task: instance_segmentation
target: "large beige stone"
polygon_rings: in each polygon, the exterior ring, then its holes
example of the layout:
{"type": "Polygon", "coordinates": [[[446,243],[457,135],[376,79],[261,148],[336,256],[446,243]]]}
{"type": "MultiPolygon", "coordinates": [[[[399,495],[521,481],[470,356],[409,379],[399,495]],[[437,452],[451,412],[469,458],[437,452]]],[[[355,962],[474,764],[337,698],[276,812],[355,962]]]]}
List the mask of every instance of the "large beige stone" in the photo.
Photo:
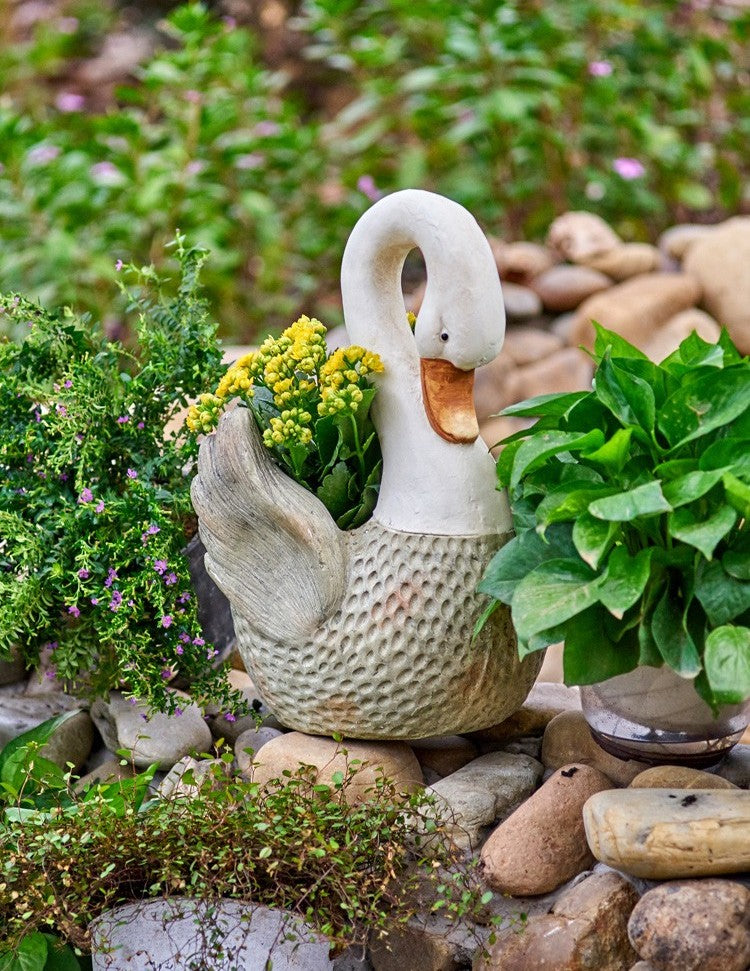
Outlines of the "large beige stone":
{"type": "Polygon", "coordinates": [[[314,766],[316,782],[332,786],[334,773],[347,773],[347,766],[355,770],[353,780],[346,785],[345,795],[348,802],[358,802],[366,799],[380,777],[389,780],[402,792],[411,792],[423,785],[422,771],[410,746],[404,742],[376,742],[346,741],[339,743],[330,738],[308,735],[298,732],[291,732],[269,740],[257,753],[252,770],[245,768],[245,776],[262,785],[273,779],[281,779],[285,770],[295,774],[302,765],[314,766]]]}
{"type": "Polygon", "coordinates": [[[676,273],[649,273],[634,277],[586,300],[578,309],[570,333],[570,344],[593,347],[595,334],[592,320],[616,332],[638,347],[643,347],[653,336],[655,330],[678,313],[696,304],[700,298],[701,288],[692,275],[676,273]]]}
{"type": "Polygon", "coordinates": [[[562,893],[554,905],[551,914],[531,917],[523,931],[511,930],[502,932],[486,957],[481,957],[475,966],[479,971],[593,971],[627,971],[636,957],[628,938],[628,919],[638,899],[637,893],[625,879],[614,873],[593,874],[562,893]]]}
{"type": "Polygon", "coordinates": [[[618,281],[622,281],[641,274],[650,272],[660,268],[661,256],[657,248],[645,243],[626,243],[618,246],[604,253],[592,255],[583,261],[586,266],[618,281]]]}
{"type": "Polygon", "coordinates": [[[548,357],[555,352],[563,348],[564,343],[561,337],[540,328],[529,325],[508,328],[501,354],[506,356],[516,365],[526,365],[548,357]]]}
{"type": "Polygon", "coordinates": [[[652,361],[659,363],[672,353],[692,332],[696,332],[703,340],[709,343],[715,343],[719,338],[721,329],[717,323],[711,316],[701,309],[694,307],[680,312],[663,324],[646,343],[642,349],[652,361]]]}
{"type": "Polygon", "coordinates": [[[538,295],[528,287],[505,281],[502,288],[504,305],[506,314],[509,319],[522,320],[534,318],[540,315],[542,311],[542,304],[538,295]]]}
{"type": "Polygon", "coordinates": [[[571,762],[578,762],[593,766],[612,780],[613,784],[625,786],[648,766],[634,760],[622,760],[608,753],[597,744],[592,735],[584,715],[579,711],[564,711],[551,720],[545,729],[541,755],[543,763],[547,768],[556,769],[571,762]]]}
{"type": "Polygon", "coordinates": [[[573,211],[564,214],[553,221],[547,234],[547,245],[564,259],[576,262],[615,248],[622,243],[620,238],[605,221],[595,214],[584,211],[573,211]]]}
{"type": "Polygon", "coordinates": [[[665,765],[651,767],[639,773],[630,783],[630,788],[671,789],[735,789],[740,788],[720,776],[683,766],[665,765]]]}
{"type": "Polygon", "coordinates": [[[530,285],[540,297],[545,309],[557,312],[562,312],[575,309],[587,298],[611,286],[612,282],[610,278],[597,270],[584,266],[566,264],[552,267],[534,279],[530,285]]]}
{"type": "Polygon", "coordinates": [[[710,879],[698,881],[686,880],[662,884],[647,892],[636,905],[631,915],[628,928],[630,939],[638,954],[647,960],[656,971],[744,971],[750,964],[750,890],[738,883],[726,880],[710,879]]]}
{"type": "Polygon", "coordinates": [[[496,262],[499,274],[504,281],[525,285],[552,266],[557,260],[556,255],[547,247],[524,241],[509,243],[496,239],[489,238],[490,245],[496,262]]]}
{"type": "Polygon", "coordinates": [[[750,261],[750,217],[736,217],[718,226],[709,234],[692,244],[685,257],[684,270],[696,279],[703,292],[702,304],[721,325],[727,328],[732,339],[743,354],[750,354],[750,277],[746,271],[750,261]]]}
{"type": "Polygon", "coordinates": [[[514,391],[518,396],[517,401],[543,394],[584,390],[590,390],[593,371],[593,363],[587,355],[576,347],[567,347],[552,354],[540,361],[516,369],[514,391]]]}
{"type": "Polygon", "coordinates": [[[583,813],[588,843],[597,859],[615,868],[639,877],[662,879],[735,873],[750,869],[750,793],[743,790],[648,789],[638,788],[596,794],[586,803],[583,813]]]}
{"type": "Polygon", "coordinates": [[[493,831],[481,852],[484,880],[495,890],[516,895],[539,895],[554,889],[589,867],[594,861],[586,841],[582,816],[583,804],[595,793],[611,788],[612,783],[606,776],[589,766],[579,764],[566,766],[554,774],[506,820],[493,831]]]}
{"type": "Polygon", "coordinates": [[[495,359],[475,371],[473,395],[475,410],[479,421],[491,415],[495,415],[508,405],[519,399],[518,383],[515,375],[516,367],[510,355],[504,349],[495,359]]]}
{"type": "Polygon", "coordinates": [[[78,711],[65,719],[55,730],[49,739],[39,750],[40,755],[67,771],[70,765],[75,773],[83,767],[91,752],[93,741],[93,723],[87,711],[78,711]]]}
{"type": "Polygon", "coordinates": [[[688,251],[696,242],[705,238],[714,231],[715,226],[698,224],[678,224],[668,229],[659,237],[658,244],[660,249],[669,257],[676,260],[682,260],[688,251]]]}

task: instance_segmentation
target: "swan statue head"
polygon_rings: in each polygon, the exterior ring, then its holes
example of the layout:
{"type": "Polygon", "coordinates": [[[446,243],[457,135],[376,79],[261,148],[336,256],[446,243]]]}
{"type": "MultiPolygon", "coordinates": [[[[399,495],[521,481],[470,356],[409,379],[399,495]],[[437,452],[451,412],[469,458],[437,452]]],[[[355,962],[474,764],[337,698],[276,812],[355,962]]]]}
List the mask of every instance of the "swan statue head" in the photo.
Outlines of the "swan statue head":
{"type": "Polygon", "coordinates": [[[374,518],[385,526],[400,531],[452,535],[482,535],[509,531],[510,519],[506,498],[495,489],[494,463],[480,437],[472,396],[474,369],[492,360],[501,348],[506,326],[500,281],[491,249],[481,229],[467,210],[442,196],[419,190],[406,190],[384,197],[362,216],[349,238],[342,261],[341,282],[346,329],[352,341],[380,354],[385,370],[374,379],[379,388],[372,414],[383,449],[383,479],[374,518]],[[416,247],[422,251],[427,271],[427,287],[413,336],[408,325],[401,288],[401,273],[407,253],[416,247]]]}
{"type": "Polygon", "coordinates": [[[202,442],[193,493],[208,572],[231,603],[239,651],[263,698],[283,724],[314,735],[338,732],[356,738],[414,738],[472,730],[499,722],[521,706],[538,670],[539,656],[519,660],[508,608],[496,609],[474,643],[471,631],[483,607],[475,591],[488,560],[512,534],[506,496],[495,489],[494,463],[479,435],[472,399],[473,369],[496,356],[504,336],[504,314],[500,283],[489,245],[474,219],[460,205],[427,192],[408,190],[383,198],[361,218],[350,237],[341,266],[345,321],[351,340],[379,354],[384,364],[372,410],[384,457],[379,499],[372,518],[359,528],[343,533],[318,498],[283,473],[273,462],[247,409],[237,408],[223,416],[216,431],[202,442]],[[428,278],[425,298],[412,335],[399,282],[404,258],[416,246],[424,254],[428,278]]]}

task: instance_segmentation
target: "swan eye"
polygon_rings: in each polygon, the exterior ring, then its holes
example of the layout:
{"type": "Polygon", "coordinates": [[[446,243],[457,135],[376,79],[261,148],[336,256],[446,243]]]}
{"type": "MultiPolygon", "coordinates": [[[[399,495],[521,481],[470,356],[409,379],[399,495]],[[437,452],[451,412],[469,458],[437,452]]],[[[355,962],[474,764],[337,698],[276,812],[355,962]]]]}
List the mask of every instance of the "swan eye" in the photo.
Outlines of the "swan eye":
{"type": "Polygon", "coordinates": [[[441,341],[446,342],[449,340],[449,334],[446,332],[441,332],[440,337],[441,341]]]}

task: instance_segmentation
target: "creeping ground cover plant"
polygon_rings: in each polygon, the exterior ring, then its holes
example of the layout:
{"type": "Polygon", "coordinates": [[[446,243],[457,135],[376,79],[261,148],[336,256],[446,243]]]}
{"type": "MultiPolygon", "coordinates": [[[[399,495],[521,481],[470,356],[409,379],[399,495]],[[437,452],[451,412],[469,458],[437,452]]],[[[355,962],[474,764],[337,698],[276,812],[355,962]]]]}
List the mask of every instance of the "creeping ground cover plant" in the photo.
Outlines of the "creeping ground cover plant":
{"type": "Polygon", "coordinates": [[[713,707],[750,698],[750,359],[742,357],[724,332],[715,346],[692,334],[659,366],[617,335],[597,325],[594,357],[597,365],[592,391],[545,395],[509,407],[504,414],[539,418],[534,426],[509,437],[496,465],[499,485],[510,490],[516,536],[491,560],[479,589],[499,602],[510,605],[522,656],[563,640],[565,683],[592,684],[629,671],[639,665],[668,666],[692,682],[700,696],[713,707]]]}

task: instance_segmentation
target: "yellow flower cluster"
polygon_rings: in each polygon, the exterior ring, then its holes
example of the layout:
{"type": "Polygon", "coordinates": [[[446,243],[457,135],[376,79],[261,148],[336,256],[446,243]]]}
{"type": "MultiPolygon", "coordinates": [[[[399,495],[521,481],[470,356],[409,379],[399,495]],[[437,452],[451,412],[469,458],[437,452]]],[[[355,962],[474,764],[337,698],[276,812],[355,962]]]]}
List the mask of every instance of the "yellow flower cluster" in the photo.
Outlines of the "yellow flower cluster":
{"type": "Polygon", "coordinates": [[[307,444],[312,440],[314,417],[355,411],[362,400],[367,374],[383,371],[383,365],[378,356],[357,346],[337,350],[328,359],[325,341],[326,328],[316,319],[302,316],[278,338],[268,337],[257,352],[247,354],[232,365],[220,381],[215,394],[202,395],[199,403],[190,409],[186,423],[192,432],[207,433],[214,429],[227,402],[236,397],[250,404],[255,387],[262,386],[270,391],[280,414],[268,420],[269,427],[263,429],[263,440],[268,448],[288,447],[296,443],[307,444]]]}
{"type": "Polygon", "coordinates": [[[362,388],[367,385],[363,379],[367,374],[383,372],[383,366],[379,356],[358,346],[353,346],[335,351],[320,369],[320,400],[317,411],[321,415],[333,415],[346,411],[355,412],[363,397],[362,388]]]}

